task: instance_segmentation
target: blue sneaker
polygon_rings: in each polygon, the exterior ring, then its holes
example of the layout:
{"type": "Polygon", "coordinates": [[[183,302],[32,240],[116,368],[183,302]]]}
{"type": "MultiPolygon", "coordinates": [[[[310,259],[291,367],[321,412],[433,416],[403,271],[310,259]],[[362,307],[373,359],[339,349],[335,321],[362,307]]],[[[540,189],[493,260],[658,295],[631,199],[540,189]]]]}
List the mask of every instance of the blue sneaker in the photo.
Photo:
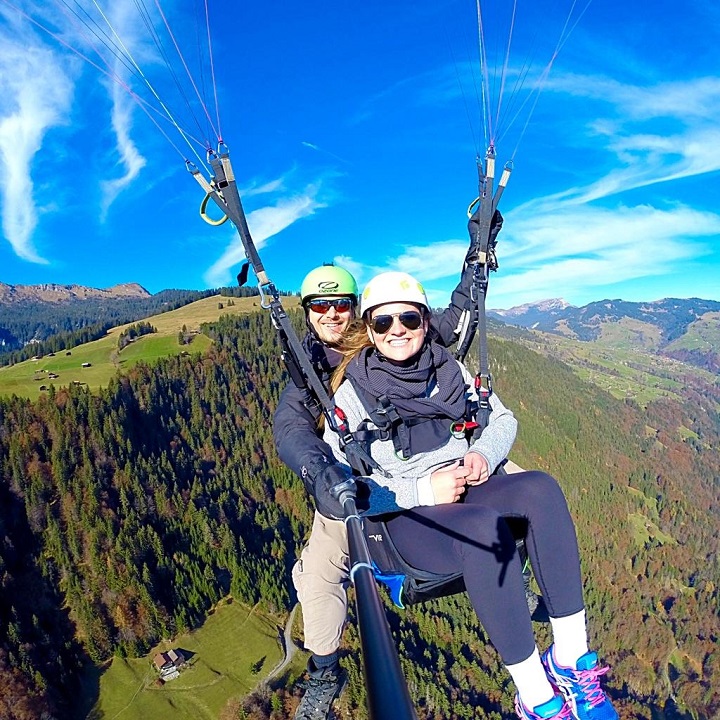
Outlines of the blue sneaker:
{"type": "Polygon", "coordinates": [[[578,659],[576,668],[566,667],[558,665],[554,658],[552,645],[541,658],[549,680],[563,695],[572,713],[572,717],[578,720],[618,720],[618,714],[600,686],[599,678],[608,671],[608,667],[599,667],[596,652],[589,652],[578,659]]]}
{"type": "Polygon", "coordinates": [[[537,706],[532,710],[528,710],[522,702],[518,694],[516,695],[515,702],[515,709],[520,720],[572,720],[572,713],[567,703],[562,695],[557,695],[549,701],[537,706]]]}

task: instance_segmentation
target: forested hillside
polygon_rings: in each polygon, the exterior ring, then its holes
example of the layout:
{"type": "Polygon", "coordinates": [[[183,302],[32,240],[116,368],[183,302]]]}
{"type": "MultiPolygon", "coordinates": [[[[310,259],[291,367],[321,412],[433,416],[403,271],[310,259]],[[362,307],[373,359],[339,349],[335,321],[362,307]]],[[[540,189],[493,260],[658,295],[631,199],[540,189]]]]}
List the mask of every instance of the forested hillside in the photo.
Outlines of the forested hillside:
{"type": "MultiPolygon", "coordinates": [[[[64,299],[53,302],[33,297],[16,300],[0,297],[0,366],[23,361],[35,356],[63,350],[103,337],[110,328],[178,308],[203,298],[218,294],[229,296],[244,297],[258,294],[257,288],[232,287],[200,291],[188,290],[164,290],[154,295],[142,296],[97,297],[91,294],[86,298],[64,299]]],[[[28,289],[43,286],[24,286],[28,289]]]]}
{"type": "MultiPolygon", "coordinates": [[[[13,397],[0,402],[0,718],[82,717],[77,701],[83,668],[113,656],[146,652],[157,640],[201,623],[215,601],[227,594],[283,614],[293,605],[290,569],[309,526],[312,511],[301,483],[280,464],[272,450],[270,423],[284,377],[274,333],[266,315],[227,317],[214,328],[215,345],[207,355],[169,358],[152,367],[139,366],[95,396],[78,387],[51,393],[34,404],[13,397]]],[[[720,668],[718,607],[720,522],[716,504],[720,474],[718,417],[666,399],[642,411],[580,381],[569,369],[516,344],[495,339],[491,346],[497,392],[519,417],[521,430],[513,458],[523,466],[544,468],[560,478],[577,522],[593,641],[613,667],[607,683],[625,718],[647,718],[671,698],[697,718],[714,718],[720,710],[720,668]]],[[[461,596],[391,615],[408,681],[421,718],[511,717],[512,691],[467,602],[461,596]]],[[[352,625],[346,635],[350,687],[342,701],[357,719],[366,717],[356,631],[352,625]]],[[[270,717],[270,702],[259,696],[238,717],[270,717]]],[[[297,702],[286,688],[274,692],[287,707],[297,702]]]]}

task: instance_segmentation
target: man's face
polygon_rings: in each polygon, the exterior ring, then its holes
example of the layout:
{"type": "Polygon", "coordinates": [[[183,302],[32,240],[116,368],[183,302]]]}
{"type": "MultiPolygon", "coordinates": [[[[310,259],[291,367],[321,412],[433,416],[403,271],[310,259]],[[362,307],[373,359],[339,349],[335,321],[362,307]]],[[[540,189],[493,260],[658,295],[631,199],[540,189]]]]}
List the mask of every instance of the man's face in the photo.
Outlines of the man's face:
{"type": "Polygon", "coordinates": [[[350,322],[354,317],[354,306],[351,298],[344,296],[325,296],[308,301],[307,306],[307,317],[318,338],[327,345],[334,346],[340,342],[350,322]]]}

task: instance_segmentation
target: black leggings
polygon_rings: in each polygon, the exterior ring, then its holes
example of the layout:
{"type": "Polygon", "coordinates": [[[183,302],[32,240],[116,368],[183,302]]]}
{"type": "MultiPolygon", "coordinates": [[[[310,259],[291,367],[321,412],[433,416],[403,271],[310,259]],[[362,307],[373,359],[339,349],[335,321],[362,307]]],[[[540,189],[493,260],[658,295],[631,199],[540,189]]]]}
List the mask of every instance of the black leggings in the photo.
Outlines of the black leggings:
{"type": "Polygon", "coordinates": [[[407,563],[416,568],[443,574],[462,572],[469,597],[482,624],[505,664],[515,664],[528,658],[534,650],[535,641],[525,595],[521,564],[509,524],[512,517],[527,525],[526,545],[534,573],[551,617],[564,617],[580,611],[584,608],[578,550],[574,527],[564,496],[556,480],[543,472],[530,471],[505,475],[493,475],[482,485],[469,487],[463,502],[418,508],[401,513],[387,522],[388,531],[398,550],[407,563]]]}

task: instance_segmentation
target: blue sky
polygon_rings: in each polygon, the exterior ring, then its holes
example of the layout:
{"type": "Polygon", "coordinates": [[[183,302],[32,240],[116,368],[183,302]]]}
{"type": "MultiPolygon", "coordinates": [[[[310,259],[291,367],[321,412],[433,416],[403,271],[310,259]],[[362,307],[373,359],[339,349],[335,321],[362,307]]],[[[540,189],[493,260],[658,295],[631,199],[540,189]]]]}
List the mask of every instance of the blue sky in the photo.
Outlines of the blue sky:
{"type": "MultiPolygon", "coordinates": [[[[354,272],[362,285],[377,271],[401,268],[421,278],[437,306],[446,303],[467,248],[466,208],[477,193],[476,155],[485,153],[476,4],[470,0],[277,3],[208,1],[213,63],[209,63],[201,0],[79,0],[0,0],[0,282],[12,284],[71,283],[100,287],[136,281],[153,293],[169,287],[200,288],[231,284],[244,254],[231,224],[213,228],[198,217],[203,192],[183,167],[188,147],[172,125],[136,102],[123,85],[157,109],[159,101],[63,8],[103,24],[101,9],[177,123],[199,139],[214,138],[161,17],[166,16],[216,130],[218,126],[212,81],[215,72],[221,135],[229,147],[250,226],[270,277],[280,289],[297,290],[306,271],[332,259],[354,272]],[[189,103],[183,102],[137,9],[140,4],[151,18],[189,103]],[[33,17],[58,36],[52,39],[17,11],[33,17]]],[[[506,220],[498,248],[500,271],[492,277],[488,304],[497,309],[556,296],[578,305],[607,297],[646,302],[668,296],[720,299],[720,76],[717,62],[720,39],[720,7],[698,0],[646,4],[612,0],[517,0],[510,51],[511,0],[484,0],[482,12],[488,75],[488,104],[500,166],[511,158],[515,169],[500,206],[506,220]],[[544,74],[571,9],[570,33],[549,72],[544,74]]]]}

